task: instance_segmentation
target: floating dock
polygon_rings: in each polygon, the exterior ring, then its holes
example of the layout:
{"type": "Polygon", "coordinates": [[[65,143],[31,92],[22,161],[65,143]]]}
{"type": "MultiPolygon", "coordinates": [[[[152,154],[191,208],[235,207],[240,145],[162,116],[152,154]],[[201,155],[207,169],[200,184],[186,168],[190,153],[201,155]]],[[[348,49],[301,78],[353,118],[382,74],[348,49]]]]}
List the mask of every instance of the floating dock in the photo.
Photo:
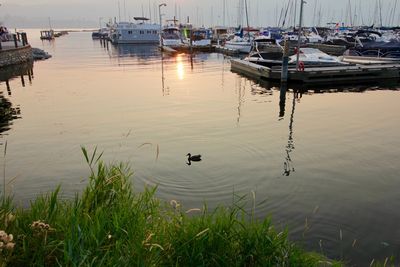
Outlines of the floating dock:
{"type": "MultiPolygon", "coordinates": [[[[327,67],[319,66],[307,67],[302,71],[297,70],[293,67],[289,67],[288,74],[288,82],[297,82],[309,84],[337,84],[356,83],[381,80],[386,79],[400,79],[400,63],[386,63],[384,64],[369,64],[365,65],[357,64],[353,64],[327,67]]],[[[231,59],[231,70],[238,73],[257,79],[263,79],[275,81],[280,81],[281,77],[281,66],[277,66],[271,68],[252,63],[244,60],[236,59],[231,59]]]]}
{"type": "Polygon", "coordinates": [[[355,56],[343,56],[342,59],[343,62],[345,62],[357,64],[381,64],[392,63],[390,64],[396,63],[400,64],[400,58],[393,58],[377,57],[373,57],[355,56]]]}

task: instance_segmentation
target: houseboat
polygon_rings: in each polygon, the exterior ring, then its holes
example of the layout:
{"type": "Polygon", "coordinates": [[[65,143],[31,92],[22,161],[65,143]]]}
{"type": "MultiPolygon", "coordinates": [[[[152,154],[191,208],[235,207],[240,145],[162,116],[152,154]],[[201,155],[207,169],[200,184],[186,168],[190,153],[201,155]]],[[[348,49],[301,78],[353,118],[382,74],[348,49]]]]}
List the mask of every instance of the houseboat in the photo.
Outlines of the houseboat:
{"type": "Polygon", "coordinates": [[[113,44],[144,44],[159,43],[159,35],[160,25],[147,23],[149,19],[144,17],[134,17],[135,23],[129,22],[119,22],[114,24],[111,29],[110,39],[113,44]]]}

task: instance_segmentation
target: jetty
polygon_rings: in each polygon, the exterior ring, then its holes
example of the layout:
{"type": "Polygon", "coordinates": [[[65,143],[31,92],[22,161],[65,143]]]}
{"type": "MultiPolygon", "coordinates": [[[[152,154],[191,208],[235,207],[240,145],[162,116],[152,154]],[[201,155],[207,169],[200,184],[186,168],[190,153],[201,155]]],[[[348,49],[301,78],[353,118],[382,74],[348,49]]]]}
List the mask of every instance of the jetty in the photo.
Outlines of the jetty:
{"type": "MultiPolygon", "coordinates": [[[[298,70],[294,67],[289,67],[288,70],[287,81],[292,82],[308,84],[341,84],[358,83],[381,80],[388,79],[400,79],[400,63],[394,63],[355,64],[342,65],[340,66],[312,66],[304,68],[304,70],[298,70]]],[[[251,78],[275,81],[281,81],[282,66],[267,67],[263,66],[243,60],[237,59],[231,59],[231,70],[235,72],[251,78]]]]}
{"type": "Polygon", "coordinates": [[[32,49],[28,42],[27,36],[25,32],[21,33],[10,34],[11,38],[9,40],[0,42],[0,67],[3,67],[23,63],[32,60],[32,49]]]}

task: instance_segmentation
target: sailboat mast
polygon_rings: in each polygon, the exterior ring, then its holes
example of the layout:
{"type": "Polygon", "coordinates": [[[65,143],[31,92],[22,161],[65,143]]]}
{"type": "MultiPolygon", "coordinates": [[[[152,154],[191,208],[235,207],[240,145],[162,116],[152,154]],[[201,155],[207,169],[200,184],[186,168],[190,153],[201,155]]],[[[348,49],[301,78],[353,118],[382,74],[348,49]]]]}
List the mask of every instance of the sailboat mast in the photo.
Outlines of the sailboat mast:
{"type": "Polygon", "coordinates": [[[49,29],[52,30],[51,22],[50,17],[48,17],[49,25],[49,29]]]}
{"type": "Polygon", "coordinates": [[[150,0],[148,2],[148,8],[150,23],[154,22],[152,20],[152,16],[151,7],[150,0]]]}
{"type": "Polygon", "coordinates": [[[121,16],[120,5],[120,1],[118,1],[118,13],[119,23],[121,20],[121,16]]]}
{"type": "Polygon", "coordinates": [[[297,1],[295,1],[294,12],[294,23],[293,28],[295,31],[296,25],[297,11],[297,1]]]}
{"type": "Polygon", "coordinates": [[[248,15],[247,4],[247,0],[244,0],[245,8],[246,17],[247,27],[248,36],[250,39],[250,35],[249,20],[248,15]]]}
{"type": "Polygon", "coordinates": [[[350,26],[353,26],[352,15],[351,5],[350,0],[348,1],[349,9],[349,18],[350,26]]]}
{"type": "Polygon", "coordinates": [[[393,27],[394,25],[393,26],[394,23],[395,13],[397,5],[398,0],[395,0],[394,8],[393,9],[393,13],[391,21],[390,25],[391,24],[393,27]]]}
{"type": "Polygon", "coordinates": [[[316,12],[317,4],[317,0],[315,0],[314,4],[313,19],[313,26],[316,26],[316,19],[315,21],[316,17],[316,12]]]}
{"type": "Polygon", "coordinates": [[[299,21],[298,38],[297,54],[296,59],[297,59],[296,64],[296,69],[299,70],[299,62],[300,48],[301,42],[302,28],[302,24],[303,10],[304,0],[300,0],[300,16],[299,21]]]}

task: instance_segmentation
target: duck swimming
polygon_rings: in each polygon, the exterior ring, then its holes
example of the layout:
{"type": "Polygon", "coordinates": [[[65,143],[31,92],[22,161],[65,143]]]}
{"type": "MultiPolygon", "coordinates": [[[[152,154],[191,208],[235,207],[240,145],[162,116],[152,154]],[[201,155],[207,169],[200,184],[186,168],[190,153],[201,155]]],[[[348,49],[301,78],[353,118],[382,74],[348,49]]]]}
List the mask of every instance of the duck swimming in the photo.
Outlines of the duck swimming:
{"type": "Polygon", "coordinates": [[[191,155],[191,153],[188,153],[187,156],[188,156],[188,160],[189,162],[192,161],[201,161],[201,155],[191,155]]]}

